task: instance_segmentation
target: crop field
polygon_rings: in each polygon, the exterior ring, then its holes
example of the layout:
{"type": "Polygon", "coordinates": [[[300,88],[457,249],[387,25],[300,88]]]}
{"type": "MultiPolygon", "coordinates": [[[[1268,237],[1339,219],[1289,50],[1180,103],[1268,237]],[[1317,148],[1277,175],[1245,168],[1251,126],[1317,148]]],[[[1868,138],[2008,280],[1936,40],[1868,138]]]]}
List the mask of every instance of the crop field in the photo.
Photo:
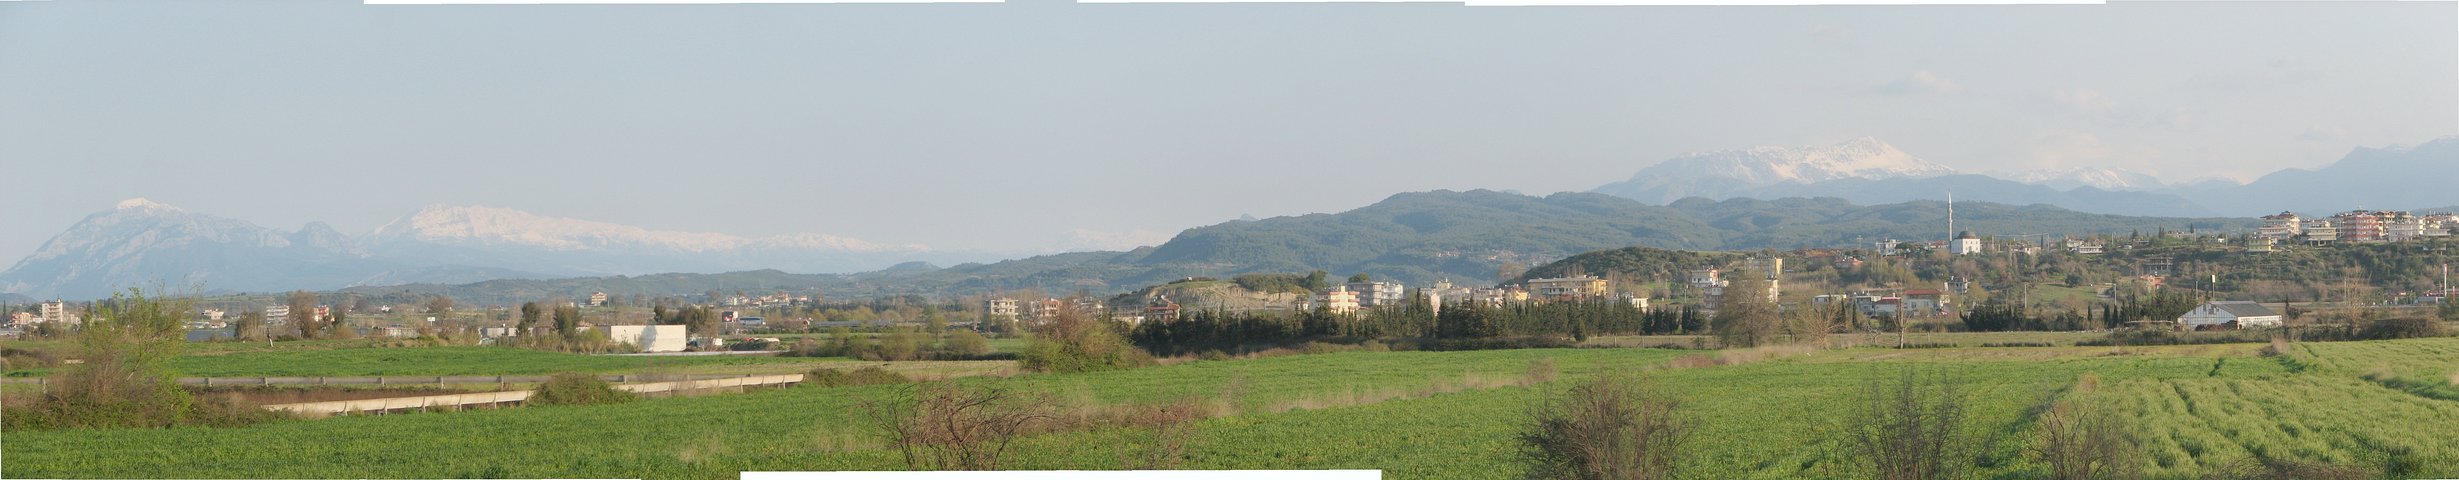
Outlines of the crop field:
{"type": "MultiPolygon", "coordinates": [[[[1200,421],[1180,468],[1364,468],[1385,470],[1388,478],[1516,478],[1514,431],[1541,394],[1602,370],[1639,371],[1684,402],[1682,412],[1698,423],[1681,463],[1690,478],[1849,478],[1870,476],[1841,430],[1865,402],[1864,386],[1914,370],[1951,377],[1969,410],[1963,432],[1980,478],[2041,478],[2048,467],[2025,454],[2040,406],[2059,399],[2080,399],[2121,411],[2143,455],[2143,472],[2157,478],[2191,478],[2262,455],[2417,477],[2459,477],[2459,400],[2430,397],[2366,377],[2446,381],[2459,366],[2459,338],[2375,342],[2300,343],[2288,357],[2259,357],[2256,345],[1882,349],[1779,349],[1722,352],[1606,348],[1446,352],[1358,352],[1189,363],[1116,372],[965,379],[1049,393],[1078,406],[1143,404],[1196,396],[1222,405],[1227,414],[1200,421]],[[1540,358],[1559,366],[1561,379],[1531,387],[1517,381],[1540,358]],[[1693,356],[1723,357],[1712,364],[1670,361],[1693,356]]],[[[7,432],[0,475],[24,477],[564,477],[733,478],[739,470],[902,470],[904,463],[862,428],[859,403],[902,386],[802,387],[587,407],[540,407],[287,421],[242,428],[7,432]]],[[[1028,436],[1012,449],[1005,466],[1025,469],[1120,469],[1142,443],[1135,429],[1107,429],[1028,436]]]]}

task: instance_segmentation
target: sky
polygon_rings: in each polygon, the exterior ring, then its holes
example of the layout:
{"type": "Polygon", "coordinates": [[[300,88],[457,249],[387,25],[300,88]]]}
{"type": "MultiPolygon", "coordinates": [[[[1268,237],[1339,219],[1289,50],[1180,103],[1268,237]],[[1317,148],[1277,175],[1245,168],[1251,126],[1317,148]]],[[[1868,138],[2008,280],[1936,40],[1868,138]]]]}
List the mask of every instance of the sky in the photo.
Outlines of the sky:
{"type": "Polygon", "coordinates": [[[1234,219],[1345,211],[1406,191],[1482,188],[1536,193],[1588,190],[1682,153],[1766,146],[1826,145],[1866,135],[1967,173],[2098,166],[2131,169],[2176,182],[2323,166],[2355,148],[2410,144],[2459,133],[2459,3],[2120,3],[2078,6],[1472,7],[1444,4],[1077,4],[1048,0],[985,4],[400,6],[328,1],[0,2],[0,258],[19,258],[84,217],[135,196],[288,231],[318,219],[357,235],[430,204],[485,205],[659,229],[755,235],[809,232],[946,249],[1026,250],[1156,243],[1183,229],[1234,219]]]}

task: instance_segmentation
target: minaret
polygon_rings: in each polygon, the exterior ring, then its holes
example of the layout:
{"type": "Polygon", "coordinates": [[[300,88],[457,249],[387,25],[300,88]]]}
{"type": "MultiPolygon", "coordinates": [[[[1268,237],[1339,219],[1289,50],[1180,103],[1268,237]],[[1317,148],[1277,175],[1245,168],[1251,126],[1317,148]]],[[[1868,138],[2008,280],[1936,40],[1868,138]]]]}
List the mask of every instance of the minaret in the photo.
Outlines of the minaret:
{"type": "Polygon", "coordinates": [[[1953,197],[1951,192],[1947,192],[1947,228],[1948,238],[1951,242],[1956,238],[1957,232],[1953,225],[1953,197]]]}

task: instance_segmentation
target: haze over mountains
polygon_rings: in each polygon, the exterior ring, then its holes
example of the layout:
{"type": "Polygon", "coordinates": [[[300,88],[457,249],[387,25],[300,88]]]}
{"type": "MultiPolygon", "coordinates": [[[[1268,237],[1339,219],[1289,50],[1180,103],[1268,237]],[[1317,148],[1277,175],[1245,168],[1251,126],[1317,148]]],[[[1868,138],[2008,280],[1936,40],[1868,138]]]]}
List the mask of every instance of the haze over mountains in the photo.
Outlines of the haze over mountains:
{"type": "Polygon", "coordinates": [[[1001,254],[937,251],[921,245],[886,245],[830,235],[800,234],[750,238],[723,234],[661,231],[615,224],[542,216],[505,208],[435,205],[405,216],[363,237],[348,236],[319,221],[290,232],[133,198],[85,218],[0,275],[0,291],[36,297],[96,298],[126,286],[184,288],[199,282],[209,291],[260,291],[430,282],[461,283],[504,278],[544,278],[672,272],[716,272],[776,268],[808,272],[846,272],[876,269],[913,260],[953,262],[1002,258],[1001,254]]]}
{"type": "Polygon", "coordinates": [[[2286,210],[2317,214],[2361,208],[2412,209],[2459,202],[2459,195],[2448,191],[2459,168],[2459,137],[2444,137],[2415,147],[2359,148],[2331,165],[2314,170],[2288,169],[2245,184],[2213,183],[2171,185],[2145,174],[2100,166],[2008,174],[2003,178],[1960,172],[1907,153],[1873,137],[1822,147],[1760,147],[1685,155],[1642,169],[1630,179],[1601,186],[1592,191],[1658,204],[1687,197],[1768,199],[1830,196],[1867,204],[1943,199],[1951,192],[1959,199],[2023,205],[2048,204],[2082,212],[2148,216],[2257,216],[2286,210]]]}
{"type": "Polygon", "coordinates": [[[2018,174],[2009,179],[1961,173],[1869,137],[1822,148],[1761,147],[1682,156],[1590,192],[1539,197],[1481,190],[1402,193],[1350,212],[1229,221],[1187,230],[1149,248],[1026,257],[1032,253],[957,251],[809,233],[760,237],[673,231],[539,215],[503,207],[433,205],[356,237],[316,221],[287,232],[135,198],[87,217],[0,275],[0,300],[101,297],[125,286],[186,286],[200,281],[208,291],[272,291],[414,284],[453,285],[492,280],[578,278],[766,270],[806,283],[872,293],[953,293],[1025,288],[1114,290],[1189,276],[1324,269],[1418,282],[1442,278],[1487,279],[1506,263],[1533,265],[1584,251],[1632,246],[1702,250],[1858,246],[1879,238],[1930,239],[1944,235],[1944,195],[1955,193],[1959,224],[1989,234],[2088,234],[2171,228],[2245,228],[2260,215],[2286,210],[2318,215],[2355,208],[2420,209],[2459,204],[2451,179],[2459,164],[2459,136],[2415,146],[2359,150],[2322,169],[2280,171],[2247,184],[2170,185],[2144,175],[2104,167],[2018,174]]]}
{"type": "MultiPolygon", "coordinates": [[[[737,291],[818,290],[843,299],[912,294],[936,297],[1033,289],[1060,295],[1080,290],[1109,294],[1192,276],[1223,277],[1245,273],[1321,270],[1422,284],[1447,278],[1462,283],[1491,282],[1507,263],[1532,266],[1587,251],[1635,246],[1680,249],[1735,250],[1860,246],[1882,238],[1927,239],[1944,238],[1945,204],[1933,201],[1859,207],[1834,198],[1712,201],[1694,198],[1661,207],[1601,194],[1564,192],[1542,197],[1479,190],[1401,193],[1374,204],[1344,212],[1233,221],[1188,230],[1162,245],[1125,251],[1054,254],[990,263],[964,263],[944,268],[919,262],[854,274],[791,273],[774,269],[718,274],[670,274],[544,279],[504,279],[461,284],[447,282],[349,288],[359,295],[447,295],[466,303],[493,304],[602,291],[618,295],[694,295],[707,290],[737,291]]],[[[2162,229],[2245,230],[2256,220],[2130,217],[2073,212],[2053,207],[1958,203],[1958,227],[1993,233],[2092,232],[2119,234],[2162,229]]]]}

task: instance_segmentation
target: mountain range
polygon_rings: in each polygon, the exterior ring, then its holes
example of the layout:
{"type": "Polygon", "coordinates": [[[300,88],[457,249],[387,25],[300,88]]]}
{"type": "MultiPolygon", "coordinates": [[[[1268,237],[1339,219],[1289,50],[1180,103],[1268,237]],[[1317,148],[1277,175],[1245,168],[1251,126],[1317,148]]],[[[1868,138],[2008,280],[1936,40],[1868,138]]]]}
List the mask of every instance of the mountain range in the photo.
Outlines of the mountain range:
{"type": "MultiPolygon", "coordinates": [[[[348,235],[318,221],[287,232],[135,198],[87,217],[0,275],[0,298],[98,298],[125,286],[203,287],[210,292],[254,292],[420,284],[435,287],[505,279],[624,279],[644,290],[694,283],[670,279],[641,283],[658,275],[770,270],[799,282],[854,292],[943,294],[1018,289],[1115,291],[1186,276],[1322,270],[1416,281],[1492,278],[1504,264],[1536,265],[1581,252],[1633,246],[1702,250],[1853,246],[1881,238],[1924,239],[1944,236],[1944,197],[1958,198],[1958,223],[1986,234],[2079,234],[2194,227],[2220,229],[2248,226],[2255,216],[2286,210],[2315,216],[2354,208],[2409,209],[2459,203],[2450,173],[2459,166],[2459,136],[2411,147],[2363,148],[2322,169],[2280,171],[2247,184],[2166,184],[2148,176],[2110,168],[2017,173],[2009,179],[1959,172],[1869,137],[1826,147],[1763,147],[1677,156],[1588,193],[1560,193],[1542,197],[1484,190],[1403,193],[1349,212],[1238,220],[1185,230],[1152,247],[1018,258],[1026,253],[948,251],[820,234],[753,236],[657,230],[482,206],[431,205],[363,235],[348,235]]],[[[1145,244],[1160,235],[1141,231],[1123,237],[1079,230],[1076,240],[1145,244]]]]}
{"type": "Polygon", "coordinates": [[[2446,137],[2413,147],[2359,148],[2331,165],[2314,170],[2292,169],[2276,172],[2249,183],[2205,182],[2171,185],[2142,173],[2097,167],[1987,175],[1960,172],[1910,154],[1875,138],[1862,138],[1835,145],[1811,147],[1764,147],[1691,154],[1669,159],[1639,171],[1629,179],[1603,185],[1591,191],[1652,203],[1665,204],[1689,197],[1770,199],[1830,196],[1867,204],[1944,199],[1950,193],[1961,199],[2021,205],[2048,204],[2082,212],[2145,216],[2255,216],[2284,211],[2324,214],[2360,208],[2409,209],[2446,204],[2459,199],[2448,190],[2459,170],[2459,137],[2446,137]]]}
{"type": "Polygon", "coordinates": [[[207,292],[267,291],[413,283],[463,283],[502,278],[544,278],[684,272],[716,272],[779,268],[810,272],[869,271],[912,260],[967,261],[1000,258],[996,254],[936,251],[921,245],[888,245],[829,235],[801,234],[751,238],[711,233],[659,231],[625,225],[543,216],[506,208],[434,205],[403,217],[363,236],[351,236],[314,221],[291,233],[138,198],[88,216],[0,275],[0,292],[38,298],[97,298],[123,287],[203,288],[207,292]]]}
{"type": "MultiPolygon", "coordinates": [[[[1193,276],[1226,277],[1246,273],[1328,271],[1341,278],[1355,272],[1416,285],[1447,279],[1462,283],[1492,282],[1508,263],[1530,268],[1583,252],[1637,246],[1692,250],[1741,250],[1863,246],[1882,239],[1945,239],[1946,204],[1932,200],[1860,207],[1836,198],[1713,201],[1692,198],[1661,206],[1595,193],[1561,193],[1540,197],[1484,190],[1404,193],[1346,212],[1232,221],[1188,230],[1161,245],[1125,251],[1071,253],[944,267],[916,263],[860,274],[814,275],[775,271],[495,281],[473,284],[430,284],[351,288],[348,293],[406,301],[425,295],[444,295],[475,304],[498,304],[603,291],[615,295],[696,295],[707,290],[760,292],[817,290],[842,299],[895,295],[950,296],[1035,290],[1058,296],[1082,290],[1106,295],[1193,276]]],[[[2081,213],[2044,205],[2022,206],[1957,202],[1957,227],[1990,234],[2124,234],[2165,229],[2250,230],[2260,221],[2254,219],[2134,217],[2081,213]]]]}

